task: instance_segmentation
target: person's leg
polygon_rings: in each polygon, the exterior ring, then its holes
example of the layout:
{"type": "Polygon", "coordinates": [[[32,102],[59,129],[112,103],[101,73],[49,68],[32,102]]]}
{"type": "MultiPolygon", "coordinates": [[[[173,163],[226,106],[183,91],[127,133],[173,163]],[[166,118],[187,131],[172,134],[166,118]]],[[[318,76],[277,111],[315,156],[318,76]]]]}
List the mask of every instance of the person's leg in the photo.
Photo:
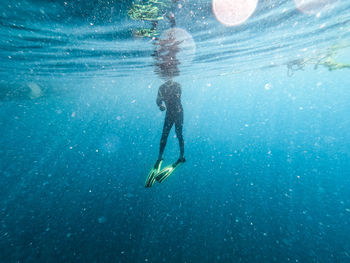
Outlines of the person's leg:
{"type": "Polygon", "coordinates": [[[179,159],[184,159],[184,147],[183,130],[183,115],[181,112],[178,117],[176,121],[175,122],[175,130],[177,138],[178,138],[180,151],[180,155],[179,159]]]}
{"type": "Polygon", "coordinates": [[[161,138],[159,151],[158,160],[161,160],[163,155],[164,150],[166,145],[168,136],[170,131],[172,127],[174,122],[170,119],[168,115],[166,115],[164,123],[163,130],[161,138]]]}

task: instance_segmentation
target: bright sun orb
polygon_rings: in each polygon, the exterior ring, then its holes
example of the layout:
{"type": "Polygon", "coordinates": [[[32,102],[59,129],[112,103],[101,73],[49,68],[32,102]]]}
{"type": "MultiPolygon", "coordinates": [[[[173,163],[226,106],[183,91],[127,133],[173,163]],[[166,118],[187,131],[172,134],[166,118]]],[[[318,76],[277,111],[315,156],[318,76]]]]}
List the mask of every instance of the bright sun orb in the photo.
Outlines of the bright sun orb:
{"type": "Polygon", "coordinates": [[[257,6],[259,0],[213,0],[212,5],[214,14],[218,21],[227,26],[234,26],[239,25],[246,21],[254,12],[257,6]]]}

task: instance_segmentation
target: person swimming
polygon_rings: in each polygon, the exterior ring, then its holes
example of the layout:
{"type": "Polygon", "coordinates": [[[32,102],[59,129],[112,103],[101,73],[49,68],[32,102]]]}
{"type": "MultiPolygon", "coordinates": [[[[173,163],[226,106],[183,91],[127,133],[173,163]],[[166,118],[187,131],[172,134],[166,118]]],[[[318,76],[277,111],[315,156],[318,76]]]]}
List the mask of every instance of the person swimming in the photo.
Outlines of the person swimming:
{"type": "Polygon", "coordinates": [[[158,160],[162,160],[163,153],[166,145],[168,136],[173,125],[175,124],[175,132],[179,142],[180,154],[178,161],[181,162],[185,162],[184,153],[183,125],[183,108],[181,102],[181,85],[171,79],[162,84],[159,88],[157,97],[156,102],[160,110],[162,111],[166,110],[166,114],[164,122],[163,130],[160,142],[160,146],[159,151],[158,160]],[[165,107],[163,104],[164,101],[165,107]]]}
{"type": "Polygon", "coordinates": [[[184,141],[182,132],[183,128],[183,116],[184,118],[183,108],[181,102],[181,85],[173,80],[172,78],[168,78],[166,82],[159,87],[156,102],[157,105],[161,111],[166,111],[162,134],[161,138],[158,158],[156,162],[149,173],[145,183],[145,187],[151,187],[156,180],[160,183],[170,176],[178,167],[186,161],[184,155],[184,141]],[[161,167],[163,160],[163,154],[167,141],[171,128],[175,123],[175,131],[179,142],[180,156],[176,162],[161,169],[161,167]]]}

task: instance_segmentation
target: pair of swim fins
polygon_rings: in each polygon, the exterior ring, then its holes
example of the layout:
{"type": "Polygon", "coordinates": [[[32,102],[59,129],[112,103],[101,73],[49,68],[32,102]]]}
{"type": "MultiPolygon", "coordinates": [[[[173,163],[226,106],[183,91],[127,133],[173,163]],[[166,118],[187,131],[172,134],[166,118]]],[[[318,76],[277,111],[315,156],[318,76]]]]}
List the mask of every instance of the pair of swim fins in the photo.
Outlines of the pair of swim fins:
{"type": "Polygon", "coordinates": [[[145,183],[145,187],[151,187],[155,182],[156,181],[160,183],[170,176],[181,164],[185,162],[185,159],[178,159],[176,162],[168,166],[167,166],[161,170],[162,160],[157,160],[157,161],[149,173],[145,183]]]}

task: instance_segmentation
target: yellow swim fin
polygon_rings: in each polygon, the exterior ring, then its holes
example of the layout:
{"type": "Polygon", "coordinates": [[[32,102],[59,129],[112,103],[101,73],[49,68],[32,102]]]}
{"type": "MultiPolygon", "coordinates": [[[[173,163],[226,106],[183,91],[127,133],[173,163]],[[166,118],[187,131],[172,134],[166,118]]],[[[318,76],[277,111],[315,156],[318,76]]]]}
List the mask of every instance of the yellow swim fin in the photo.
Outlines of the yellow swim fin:
{"type": "Polygon", "coordinates": [[[150,171],[146,180],[145,185],[146,189],[148,187],[151,187],[154,183],[156,179],[156,177],[160,171],[163,160],[157,160],[155,164],[150,171]]]}
{"type": "Polygon", "coordinates": [[[183,158],[176,161],[176,162],[171,165],[168,166],[164,168],[157,174],[156,179],[159,183],[160,183],[170,176],[179,166],[185,162],[185,159],[183,158]]]}

